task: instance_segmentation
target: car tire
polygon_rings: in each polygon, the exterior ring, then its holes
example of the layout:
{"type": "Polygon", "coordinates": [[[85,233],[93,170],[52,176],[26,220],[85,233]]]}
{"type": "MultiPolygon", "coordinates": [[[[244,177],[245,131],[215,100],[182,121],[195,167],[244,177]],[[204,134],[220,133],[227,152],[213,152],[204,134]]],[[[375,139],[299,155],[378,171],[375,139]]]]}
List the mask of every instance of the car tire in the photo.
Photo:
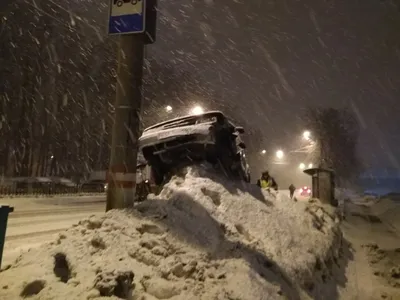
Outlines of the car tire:
{"type": "Polygon", "coordinates": [[[238,178],[238,179],[248,183],[250,182],[250,175],[248,171],[247,170],[247,163],[245,159],[242,155],[242,153],[238,153],[235,158],[235,161],[232,163],[236,164],[236,168],[233,171],[233,175],[238,178]]]}
{"type": "Polygon", "coordinates": [[[153,182],[157,185],[162,185],[164,182],[164,178],[166,174],[166,171],[163,163],[159,157],[153,154],[153,152],[149,149],[144,148],[142,151],[143,151],[143,155],[151,169],[151,177],[153,182]]]}
{"type": "Polygon", "coordinates": [[[250,183],[251,181],[251,175],[250,174],[246,172],[245,181],[245,182],[250,183]]]}
{"type": "Polygon", "coordinates": [[[149,183],[143,182],[137,186],[136,196],[137,194],[137,201],[140,202],[144,201],[148,198],[147,197],[151,192],[151,188],[149,183]]]}
{"type": "Polygon", "coordinates": [[[239,176],[236,176],[240,178],[237,178],[247,183],[251,182],[250,181],[250,176],[245,169],[241,168],[237,171],[238,175],[239,176]]]}
{"type": "Polygon", "coordinates": [[[214,166],[218,164],[219,160],[215,150],[213,149],[208,151],[207,152],[205,158],[205,160],[209,163],[214,166]]]}
{"type": "Polygon", "coordinates": [[[161,164],[154,163],[150,162],[151,170],[151,177],[155,184],[157,185],[161,185],[164,183],[165,173],[164,169],[161,164]]]}

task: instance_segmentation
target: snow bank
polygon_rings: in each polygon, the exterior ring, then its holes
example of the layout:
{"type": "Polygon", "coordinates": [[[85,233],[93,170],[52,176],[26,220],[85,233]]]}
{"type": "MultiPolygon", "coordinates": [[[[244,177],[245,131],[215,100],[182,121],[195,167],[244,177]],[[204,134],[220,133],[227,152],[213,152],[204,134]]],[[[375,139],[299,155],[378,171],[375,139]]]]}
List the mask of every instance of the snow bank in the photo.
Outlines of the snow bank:
{"type": "Polygon", "coordinates": [[[397,289],[394,291],[398,296],[392,299],[399,299],[400,295],[400,290],[398,290],[400,287],[400,248],[392,249],[382,249],[375,243],[373,244],[367,244],[362,246],[367,250],[368,263],[374,271],[374,275],[382,279],[389,288],[391,287],[397,289]]]}
{"type": "Polygon", "coordinates": [[[375,196],[371,195],[365,195],[356,191],[352,189],[339,188],[335,188],[335,195],[336,199],[338,199],[339,203],[342,202],[346,202],[346,203],[350,202],[357,205],[368,206],[375,204],[378,200],[379,199],[375,196]]]}
{"type": "Polygon", "coordinates": [[[335,212],[318,203],[301,203],[292,201],[285,195],[264,194],[256,187],[231,183],[208,171],[198,168],[189,168],[169,182],[158,196],[151,195],[148,200],[137,205],[135,210],[111,211],[99,218],[90,217],[64,232],[53,242],[28,252],[19,257],[15,263],[0,274],[0,299],[17,299],[30,296],[34,299],[99,299],[103,297],[149,300],[163,299],[184,300],[198,299],[211,300],[239,299],[244,300],[271,299],[328,299],[335,297],[336,277],[341,262],[342,236],[335,212]]]}
{"type": "Polygon", "coordinates": [[[388,224],[400,235],[400,202],[394,200],[390,197],[386,197],[378,200],[375,204],[370,206],[371,210],[371,214],[375,215],[381,219],[384,222],[388,224]]]}
{"type": "Polygon", "coordinates": [[[366,218],[371,220],[374,219],[380,222],[383,222],[388,225],[391,229],[400,234],[400,203],[398,194],[389,194],[382,197],[378,197],[370,195],[364,196],[360,196],[355,194],[345,193],[342,190],[341,197],[348,200],[346,205],[346,213],[352,215],[361,217],[366,218]],[[343,195],[349,195],[349,198],[344,198],[343,195]]]}

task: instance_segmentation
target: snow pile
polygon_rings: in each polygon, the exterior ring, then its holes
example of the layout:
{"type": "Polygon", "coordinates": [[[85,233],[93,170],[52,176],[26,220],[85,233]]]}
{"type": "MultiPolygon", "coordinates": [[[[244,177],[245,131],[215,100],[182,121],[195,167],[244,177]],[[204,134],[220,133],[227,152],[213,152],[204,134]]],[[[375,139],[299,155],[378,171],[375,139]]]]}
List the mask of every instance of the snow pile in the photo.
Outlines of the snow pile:
{"type": "Polygon", "coordinates": [[[379,199],[375,204],[370,206],[371,208],[371,213],[376,216],[380,218],[381,220],[389,225],[400,235],[400,202],[391,200],[391,197],[387,197],[379,199]]]}
{"type": "MultiPolygon", "coordinates": [[[[400,248],[392,249],[382,249],[376,244],[367,244],[363,246],[367,251],[368,261],[374,271],[374,275],[379,277],[384,280],[385,283],[391,287],[396,288],[396,289],[400,288],[400,248]]],[[[400,290],[397,291],[398,296],[400,296],[400,290]]]]}
{"type": "Polygon", "coordinates": [[[342,201],[346,199],[358,199],[361,197],[359,193],[357,193],[354,189],[342,188],[335,188],[335,197],[340,201],[342,201]]]}
{"type": "Polygon", "coordinates": [[[91,217],[64,232],[53,242],[24,254],[11,266],[0,274],[0,299],[16,299],[27,297],[34,299],[128,299],[155,300],[159,299],[188,300],[194,299],[215,300],[239,299],[243,300],[272,299],[321,299],[335,293],[337,270],[341,270],[342,238],[337,216],[334,211],[317,203],[304,203],[294,202],[284,195],[264,194],[257,188],[247,185],[239,186],[201,168],[189,168],[169,182],[158,196],[151,195],[148,200],[137,205],[136,209],[131,211],[111,211],[99,218],[91,217]]]}
{"type": "Polygon", "coordinates": [[[370,206],[375,204],[380,199],[375,196],[371,195],[366,195],[359,193],[353,189],[337,188],[335,190],[335,195],[336,199],[338,199],[339,203],[344,202],[348,203],[350,202],[353,204],[364,206],[370,206]]]}

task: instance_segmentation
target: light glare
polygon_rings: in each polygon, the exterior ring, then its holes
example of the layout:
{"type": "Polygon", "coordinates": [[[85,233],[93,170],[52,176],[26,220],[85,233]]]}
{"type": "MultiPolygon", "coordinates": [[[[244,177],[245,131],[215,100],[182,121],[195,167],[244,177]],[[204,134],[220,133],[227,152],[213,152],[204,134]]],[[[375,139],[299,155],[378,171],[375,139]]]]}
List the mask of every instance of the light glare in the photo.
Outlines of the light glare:
{"type": "Polygon", "coordinates": [[[195,107],[191,110],[191,112],[192,114],[197,115],[203,114],[204,112],[203,108],[201,106],[197,106],[195,107]]]}

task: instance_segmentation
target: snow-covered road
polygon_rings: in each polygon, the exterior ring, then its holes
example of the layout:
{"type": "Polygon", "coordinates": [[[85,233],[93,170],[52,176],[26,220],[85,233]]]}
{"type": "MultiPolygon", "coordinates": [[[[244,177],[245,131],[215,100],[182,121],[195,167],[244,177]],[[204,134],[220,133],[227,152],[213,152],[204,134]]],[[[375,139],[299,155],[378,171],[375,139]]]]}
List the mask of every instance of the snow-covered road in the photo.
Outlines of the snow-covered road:
{"type": "Polygon", "coordinates": [[[5,198],[0,199],[0,205],[9,205],[14,207],[14,211],[9,217],[2,265],[4,266],[10,263],[17,258],[21,251],[40,245],[45,242],[50,240],[54,235],[63,230],[78,222],[89,215],[103,213],[105,209],[105,196],[79,196],[77,197],[62,197],[40,198],[15,198],[11,199],[5,198]]]}

